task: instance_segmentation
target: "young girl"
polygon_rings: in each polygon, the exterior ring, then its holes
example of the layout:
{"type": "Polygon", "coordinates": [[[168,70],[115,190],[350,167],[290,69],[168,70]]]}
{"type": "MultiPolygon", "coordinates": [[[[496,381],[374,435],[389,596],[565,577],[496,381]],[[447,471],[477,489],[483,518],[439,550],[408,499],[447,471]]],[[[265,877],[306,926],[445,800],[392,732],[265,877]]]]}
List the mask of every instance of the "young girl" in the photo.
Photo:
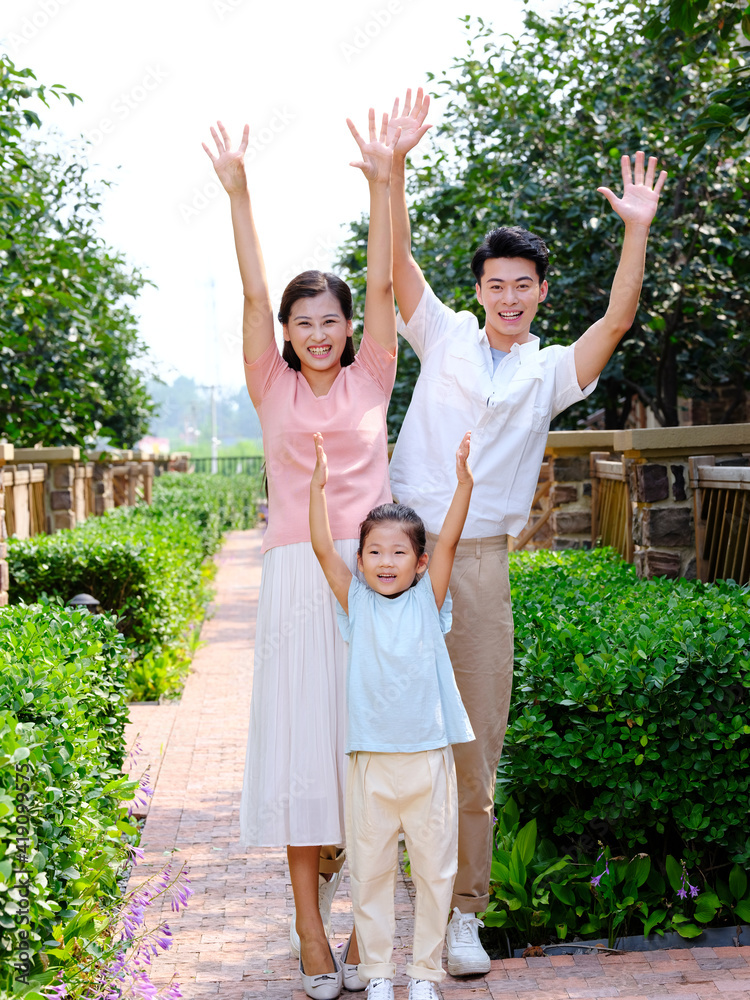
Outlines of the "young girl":
{"type": "Polygon", "coordinates": [[[395,969],[392,959],[395,920],[393,899],[399,829],[403,829],[416,889],[413,954],[408,970],[410,1000],[439,1000],[434,984],[444,979],[441,956],[457,863],[457,792],[451,744],[473,741],[474,736],[456,686],[443,635],[450,627],[449,607],[444,607],[455,553],[469,506],[474,481],[467,462],[471,434],[466,434],[456,455],[457,486],[428,567],[424,525],[413,509],[392,502],[373,508],[361,524],[357,563],[365,584],[357,579],[335,549],[329,525],[326,497],[328,466],[321,433],[314,434],[317,460],[310,486],[310,531],[313,550],[340,605],[339,622],[344,638],[349,642],[347,754],[346,829],[355,923],[360,949],[359,979],[368,983],[368,1000],[392,1000],[395,969]]]}
{"type": "MultiPolygon", "coordinates": [[[[390,497],[385,416],[395,376],[397,340],[392,285],[390,173],[394,140],[386,142],[387,115],[377,137],[373,110],[369,113],[369,143],[348,123],[363,158],[353,165],[363,171],[371,191],[363,340],[355,357],[352,339],[352,299],[347,285],[334,275],[311,270],[295,277],[283,294],[279,315],[285,342],[282,356],[274,339],[274,321],[261,250],[253,218],[244,161],[249,135],[248,125],[236,150],[222,124],[211,130],[217,152],[203,145],[230,200],[233,229],[244,294],[243,339],[246,384],[262,425],[268,484],[269,508],[257,619],[251,716],[240,815],[240,838],[242,845],[286,847],[296,909],[289,929],[306,993],[320,1000],[338,996],[344,976],[328,945],[331,898],[343,863],[344,815],[343,811],[346,647],[337,628],[335,602],[312,551],[309,535],[308,496],[314,456],[309,445],[309,424],[325,428],[339,477],[331,501],[335,549],[345,565],[355,565],[358,525],[368,509],[390,497]]],[[[344,985],[363,989],[355,973],[344,985]]],[[[353,936],[348,955],[357,957],[357,941],[353,936]]],[[[302,177],[304,169],[297,163],[293,172],[302,177]]]]}

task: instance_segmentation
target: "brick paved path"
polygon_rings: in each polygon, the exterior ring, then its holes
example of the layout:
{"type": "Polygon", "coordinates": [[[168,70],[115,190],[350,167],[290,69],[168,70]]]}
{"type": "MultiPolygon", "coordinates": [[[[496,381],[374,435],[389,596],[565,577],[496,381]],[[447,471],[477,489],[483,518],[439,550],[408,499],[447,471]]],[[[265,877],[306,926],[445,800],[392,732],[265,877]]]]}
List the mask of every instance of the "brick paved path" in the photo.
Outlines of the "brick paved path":
{"type": "MultiPolygon", "coordinates": [[[[158,984],[179,980],[186,999],[220,996],[229,1000],[304,1000],[296,967],[288,948],[288,925],[293,903],[283,850],[240,851],[237,847],[239,806],[252,680],[252,648],[260,575],[260,535],[256,532],[231,533],[220,555],[214,615],[203,627],[204,646],[198,653],[181,702],[176,706],[133,706],[129,736],[140,730],[144,756],[158,774],[142,842],[146,855],[144,870],[163,865],[165,852],[177,848],[176,858],[187,861],[195,893],[186,910],[176,916],[165,910],[175,938],[172,949],[155,960],[152,977],[158,984]]],[[[711,1000],[715,998],[750,1000],[750,947],[635,953],[619,956],[564,956],[496,961],[487,977],[457,980],[448,977],[442,987],[443,1000],[482,998],[565,1000],[711,1000]]],[[[397,965],[404,970],[413,909],[407,882],[400,876],[397,889],[397,965]]],[[[344,880],[333,904],[333,945],[345,943],[350,927],[348,883],[344,880]]],[[[396,981],[396,1000],[407,1000],[403,972],[396,981]]]]}

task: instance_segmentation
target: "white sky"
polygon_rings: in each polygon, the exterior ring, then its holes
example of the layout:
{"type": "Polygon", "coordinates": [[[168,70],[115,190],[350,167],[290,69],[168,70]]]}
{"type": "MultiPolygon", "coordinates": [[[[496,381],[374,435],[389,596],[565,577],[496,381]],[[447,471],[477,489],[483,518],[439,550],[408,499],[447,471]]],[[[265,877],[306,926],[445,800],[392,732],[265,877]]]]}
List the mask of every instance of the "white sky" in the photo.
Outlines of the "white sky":
{"type": "MultiPolygon", "coordinates": [[[[138,299],[141,334],[162,377],[170,381],[178,374],[236,389],[244,383],[239,351],[241,294],[226,197],[201,146],[217,117],[222,119],[236,142],[246,121],[258,142],[248,169],[255,212],[275,307],[286,280],[307,267],[329,268],[348,223],[367,210],[367,185],[361,173],[348,165],[358,152],[344,121],[348,115],[364,129],[368,106],[389,111],[394,97],[426,83],[426,73],[447,69],[454,55],[466,52],[469,34],[459,18],[469,12],[514,35],[522,28],[523,0],[474,0],[469,11],[467,0],[336,0],[327,3],[269,0],[1,0],[0,41],[18,68],[30,67],[43,85],[61,83],[84,99],[74,107],[56,100],[48,110],[35,104],[44,120],[70,139],[86,133],[93,142],[90,159],[102,176],[117,183],[104,202],[101,235],[157,284],[138,299]]],[[[436,102],[429,119],[439,125],[441,108],[436,102]]],[[[550,0],[536,0],[536,6],[550,7],[550,0]]]]}

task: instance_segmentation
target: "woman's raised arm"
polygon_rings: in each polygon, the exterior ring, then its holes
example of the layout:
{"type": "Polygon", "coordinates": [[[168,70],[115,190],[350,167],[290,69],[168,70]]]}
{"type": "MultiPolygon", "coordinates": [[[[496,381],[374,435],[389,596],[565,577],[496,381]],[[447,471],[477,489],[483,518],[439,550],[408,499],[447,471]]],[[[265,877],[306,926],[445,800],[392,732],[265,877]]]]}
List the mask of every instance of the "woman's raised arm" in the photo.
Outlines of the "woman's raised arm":
{"type": "Polygon", "coordinates": [[[396,129],[389,142],[387,138],[388,116],[383,116],[379,141],[377,137],[374,108],[369,110],[369,142],[365,142],[349,118],[347,123],[360,149],[363,160],[350,164],[362,170],[368,181],[370,192],[370,214],[367,253],[367,276],[364,325],[370,335],[392,354],[397,351],[396,319],[393,292],[393,261],[390,204],[390,182],[393,151],[400,134],[400,129],[396,129]]]}
{"type": "Polygon", "coordinates": [[[268,348],[274,338],[274,323],[263,258],[254,222],[243,157],[248,146],[249,126],[245,125],[239,147],[233,151],[228,133],[221,122],[217,122],[219,132],[211,126],[211,131],[219,155],[214,155],[206,144],[202,144],[213,165],[219,179],[230,198],[232,224],[244,295],[243,328],[243,345],[245,360],[250,363],[256,361],[268,348]]]}

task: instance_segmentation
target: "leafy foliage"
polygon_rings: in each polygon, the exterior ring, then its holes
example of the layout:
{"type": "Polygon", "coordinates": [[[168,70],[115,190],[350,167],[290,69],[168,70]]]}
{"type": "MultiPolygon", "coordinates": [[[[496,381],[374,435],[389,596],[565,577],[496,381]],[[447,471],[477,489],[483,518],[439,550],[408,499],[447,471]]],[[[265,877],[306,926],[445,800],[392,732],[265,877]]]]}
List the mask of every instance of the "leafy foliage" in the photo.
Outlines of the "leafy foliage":
{"type": "Polygon", "coordinates": [[[141,655],[178,638],[185,624],[193,615],[196,596],[199,592],[203,554],[198,533],[177,521],[158,521],[126,508],[120,508],[107,515],[91,519],[75,529],[9,542],[10,592],[12,601],[32,603],[43,593],[66,601],[79,592],[90,593],[98,599],[102,608],[117,615],[120,631],[131,640],[141,655]]]}
{"type": "Polygon", "coordinates": [[[512,570],[516,635],[515,687],[498,793],[501,799],[510,795],[536,820],[542,837],[553,839],[563,853],[593,855],[600,840],[618,856],[648,852],[663,876],[666,855],[683,858],[688,866],[724,874],[733,863],[750,866],[747,808],[750,785],[750,593],[730,582],[708,585],[686,581],[638,581],[633,568],[606,549],[592,552],[516,554],[512,570]]]}
{"type": "Polygon", "coordinates": [[[683,37],[682,60],[685,65],[695,64],[701,59],[704,51],[716,36],[729,43],[732,58],[730,81],[717,90],[707,95],[706,103],[693,124],[690,135],[683,140],[682,147],[694,155],[706,145],[727,137],[732,141],[750,135],[750,68],[744,50],[750,40],[750,7],[745,0],[732,0],[728,2],[712,3],[707,0],[665,0],[647,26],[646,31],[647,37],[656,38],[665,33],[677,31],[683,37]]]}
{"type": "Polygon", "coordinates": [[[0,986],[12,986],[10,961],[24,945],[33,956],[52,940],[54,926],[75,916],[87,894],[116,895],[114,870],[121,856],[121,833],[134,833],[119,799],[128,798],[134,786],[121,774],[124,754],[126,652],[125,643],[112,620],[106,616],[90,617],[86,611],[36,605],[0,609],[0,969],[0,986]],[[26,887],[30,906],[24,908],[26,887]]]}
{"type": "Polygon", "coordinates": [[[211,564],[205,561],[218,550],[224,531],[253,527],[257,518],[255,502],[260,490],[259,479],[251,476],[165,475],[156,480],[152,506],[122,507],[100,517],[93,517],[74,529],[24,540],[9,539],[10,591],[11,601],[31,603],[46,595],[65,602],[81,591],[95,596],[104,610],[117,615],[118,628],[129,641],[134,662],[128,678],[132,700],[152,700],[179,694],[198,642],[196,629],[210,596],[211,564]]]}
{"type": "Polygon", "coordinates": [[[511,797],[497,812],[490,885],[490,902],[482,917],[486,928],[501,929],[508,949],[536,944],[606,937],[609,947],[617,947],[618,939],[630,934],[659,935],[672,931],[687,939],[699,938],[704,926],[735,925],[750,916],[750,897],[746,873],[738,864],[732,865],[728,881],[712,877],[701,888],[692,884],[685,864],[667,854],[662,875],[647,854],[614,857],[606,846],[595,858],[559,856],[553,841],[538,838],[535,819],[522,825],[517,805],[511,797]]]}
{"type": "MultiPolygon", "coordinates": [[[[570,344],[604,313],[622,239],[622,224],[596,190],[601,185],[619,189],[619,155],[641,149],[656,156],[671,175],[653,226],[641,305],[636,321],[603,373],[594,395],[559,418],[556,426],[573,426],[585,412],[603,407],[608,427],[623,426],[634,395],[652,408],[661,424],[676,425],[678,394],[709,398],[721,387],[731,389],[725,419],[743,401],[750,350],[748,288],[750,281],[750,236],[746,224],[750,202],[750,164],[745,137],[729,130],[714,138],[713,146],[696,152],[689,166],[682,147],[711,92],[731,81],[736,61],[720,32],[706,35],[699,60],[683,65],[683,41],[673,30],[647,39],[643,26],[664,7],[653,0],[569,0],[557,14],[526,14],[526,31],[518,41],[498,34],[481,20],[466,18],[468,49],[434,85],[444,109],[443,122],[410,183],[414,255],[438,296],[453,308],[473,310],[483,320],[469,266],[471,254],[491,227],[517,224],[540,234],[551,247],[550,294],[538,313],[535,330],[546,340],[570,344]]],[[[418,373],[418,359],[402,345],[389,423],[390,434],[396,435],[418,373]]],[[[339,265],[348,271],[355,289],[363,284],[367,220],[359,221],[341,250],[339,265]]]]}
{"type": "Polygon", "coordinates": [[[137,319],[127,300],[137,296],[146,282],[140,272],[129,267],[122,255],[112,251],[96,233],[104,187],[89,180],[84,146],[66,156],[46,150],[28,136],[30,127],[40,123],[36,113],[20,106],[30,96],[45,100],[49,92],[76,98],[59,87],[49,90],[32,84],[32,71],[16,69],[6,55],[0,57],[0,313],[0,420],[6,440],[19,446],[87,444],[104,435],[116,445],[129,446],[146,431],[154,407],[146,390],[145,377],[132,363],[147,352],[137,333],[137,319]]]}

